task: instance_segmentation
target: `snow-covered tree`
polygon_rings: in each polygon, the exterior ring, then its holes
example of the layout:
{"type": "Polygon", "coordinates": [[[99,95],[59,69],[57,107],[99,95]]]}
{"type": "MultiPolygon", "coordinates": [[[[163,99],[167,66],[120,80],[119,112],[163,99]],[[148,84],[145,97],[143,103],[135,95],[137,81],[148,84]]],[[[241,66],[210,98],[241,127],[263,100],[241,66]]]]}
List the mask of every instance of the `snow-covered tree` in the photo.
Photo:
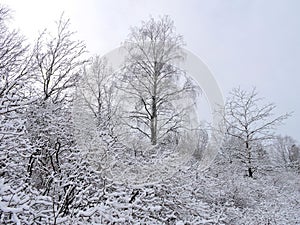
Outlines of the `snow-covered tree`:
{"type": "Polygon", "coordinates": [[[40,89],[40,95],[43,100],[51,99],[54,103],[67,100],[70,98],[72,88],[74,88],[79,78],[81,69],[86,60],[83,59],[83,55],[86,50],[85,44],[81,41],[73,40],[74,32],[70,31],[70,21],[64,19],[63,14],[57,24],[57,33],[53,35],[44,31],[39,37],[35,46],[35,62],[38,68],[36,72],[36,79],[40,89]]]}
{"type": "Polygon", "coordinates": [[[261,104],[262,99],[258,97],[258,94],[255,88],[248,92],[237,88],[232,91],[225,105],[225,109],[224,120],[226,128],[226,135],[227,135],[239,140],[243,144],[235,149],[235,154],[245,166],[249,177],[253,177],[253,173],[257,170],[255,162],[261,154],[262,149],[261,145],[264,141],[269,140],[274,138],[274,129],[288,118],[289,114],[282,115],[277,117],[273,117],[274,110],[276,106],[272,103],[268,104],[261,104]]]}
{"type": "Polygon", "coordinates": [[[9,29],[8,24],[10,17],[10,10],[0,5],[0,72],[1,76],[0,83],[0,115],[20,109],[21,110],[24,106],[27,101],[30,94],[29,86],[32,79],[31,78],[30,74],[33,68],[31,54],[29,54],[29,46],[25,44],[24,37],[20,35],[18,31],[9,29]]]}
{"type": "Polygon", "coordinates": [[[180,70],[173,65],[176,60],[183,60],[184,56],[181,50],[183,44],[183,40],[182,36],[176,33],[174,23],[169,17],[165,16],[158,20],[150,19],[149,21],[143,22],[141,26],[132,28],[128,38],[125,43],[125,47],[128,52],[127,64],[122,72],[123,74],[121,80],[123,84],[121,88],[127,95],[129,104],[126,115],[127,119],[126,124],[131,128],[150,140],[153,146],[170,134],[175,133],[183,126],[182,122],[186,119],[186,109],[183,105],[175,104],[180,99],[182,99],[195,90],[195,87],[191,81],[184,76],[184,71],[180,70]]]}
{"type": "Polygon", "coordinates": [[[114,135],[114,131],[113,131],[117,124],[116,123],[117,118],[116,114],[118,109],[117,106],[118,100],[116,96],[116,89],[115,84],[116,80],[113,72],[107,63],[106,59],[99,56],[95,56],[90,60],[90,64],[85,66],[82,74],[81,79],[77,87],[77,101],[81,108],[84,108],[86,113],[96,120],[96,125],[102,132],[106,131],[106,133],[112,136],[114,135]]]}

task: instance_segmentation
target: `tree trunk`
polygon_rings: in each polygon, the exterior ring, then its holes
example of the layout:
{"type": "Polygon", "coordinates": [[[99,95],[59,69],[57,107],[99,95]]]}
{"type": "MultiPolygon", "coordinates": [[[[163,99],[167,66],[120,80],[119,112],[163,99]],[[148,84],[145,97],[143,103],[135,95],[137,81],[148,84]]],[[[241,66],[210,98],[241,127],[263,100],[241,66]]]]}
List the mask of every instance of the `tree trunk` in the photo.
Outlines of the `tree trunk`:
{"type": "Polygon", "coordinates": [[[157,116],[156,99],[154,95],[152,98],[152,109],[151,126],[151,143],[152,145],[156,145],[157,143],[157,116]]]}
{"type": "Polygon", "coordinates": [[[158,73],[157,62],[154,62],[154,77],[153,88],[152,105],[151,109],[152,113],[151,120],[151,143],[152,145],[156,145],[157,143],[157,98],[157,79],[158,73]]]}
{"type": "MultiPolygon", "coordinates": [[[[251,153],[251,149],[249,145],[249,141],[247,140],[245,144],[246,146],[246,150],[248,154],[248,176],[252,178],[253,178],[253,170],[251,166],[252,161],[251,157],[252,157],[251,153]]],[[[247,138],[248,140],[248,137],[247,138]]]]}
{"type": "Polygon", "coordinates": [[[253,178],[253,170],[250,166],[248,169],[248,176],[251,178],[253,178]]]}

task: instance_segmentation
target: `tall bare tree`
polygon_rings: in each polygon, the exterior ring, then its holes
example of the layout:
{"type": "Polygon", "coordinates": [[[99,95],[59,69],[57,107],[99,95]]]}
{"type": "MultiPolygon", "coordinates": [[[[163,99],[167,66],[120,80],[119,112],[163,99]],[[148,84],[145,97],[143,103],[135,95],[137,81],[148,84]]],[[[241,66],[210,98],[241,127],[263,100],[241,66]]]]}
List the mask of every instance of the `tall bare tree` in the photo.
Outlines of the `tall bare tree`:
{"type": "Polygon", "coordinates": [[[174,107],[174,103],[178,100],[194,90],[194,85],[187,79],[182,79],[184,72],[172,65],[177,60],[182,60],[185,58],[180,48],[184,45],[182,36],[176,33],[173,21],[169,17],[165,16],[158,20],[150,19],[149,21],[143,22],[141,26],[132,28],[129,37],[125,43],[128,54],[127,65],[124,72],[123,81],[125,85],[123,89],[131,99],[134,106],[128,113],[128,117],[130,121],[128,124],[131,128],[136,130],[150,139],[152,144],[155,145],[157,141],[172,132],[176,132],[181,125],[184,115],[184,109],[174,107]]]}
{"type": "Polygon", "coordinates": [[[247,168],[248,174],[249,177],[253,177],[253,173],[255,172],[255,161],[261,154],[257,151],[262,151],[261,145],[264,141],[269,140],[274,138],[274,129],[290,116],[290,114],[286,114],[276,117],[273,116],[274,110],[276,106],[272,103],[268,104],[261,104],[261,98],[259,98],[256,89],[254,88],[249,92],[237,88],[232,91],[225,105],[225,112],[224,119],[226,127],[227,135],[238,139],[242,146],[236,150],[236,155],[247,168]]]}
{"type": "Polygon", "coordinates": [[[0,5],[0,78],[0,115],[10,112],[14,111],[23,107],[28,100],[29,90],[30,76],[30,72],[33,68],[31,57],[29,53],[29,46],[26,45],[23,37],[18,33],[20,32],[14,30],[10,30],[7,25],[10,18],[10,10],[0,5]]]}
{"type": "Polygon", "coordinates": [[[100,58],[100,56],[96,56],[91,59],[90,64],[84,67],[80,83],[78,86],[77,92],[80,96],[77,96],[83,100],[83,104],[87,109],[93,116],[97,121],[97,126],[101,126],[101,128],[108,127],[111,122],[112,124],[112,118],[115,113],[116,109],[114,105],[115,97],[115,89],[113,72],[109,67],[105,58],[100,58]]]}
{"type": "Polygon", "coordinates": [[[80,70],[86,61],[82,58],[84,53],[86,52],[86,45],[81,41],[77,41],[73,40],[74,32],[69,30],[70,26],[69,20],[64,20],[63,14],[57,24],[57,32],[54,36],[44,31],[39,37],[36,44],[36,63],[38,66],[37,79],[42,89],[42,97],[44,101],[50,99],[54,102],[60,102],[70,96],[70,89],[74,87],[79,78],[80,70]]]}

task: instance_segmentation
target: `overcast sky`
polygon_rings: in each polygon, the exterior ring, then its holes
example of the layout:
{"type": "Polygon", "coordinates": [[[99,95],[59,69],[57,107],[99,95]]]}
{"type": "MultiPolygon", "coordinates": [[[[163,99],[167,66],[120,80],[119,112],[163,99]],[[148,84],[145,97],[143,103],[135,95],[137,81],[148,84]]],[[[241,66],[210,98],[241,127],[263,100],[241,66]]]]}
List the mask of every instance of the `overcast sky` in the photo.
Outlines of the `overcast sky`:
{"type": "Polygon", "coordinates": [[[275,113],[282,113],[294,111],[294,114],[279,131],[283,134],[290,135],[300,141],[300,134],[298,126],[300,122],[300,11],[300,1],[296,0],[187,0],[124,0],[120,1],[106,0],[25,0],[0,0],[0,2],[9,6],[14,12],[13,26],[17,27],[32,42],[44,27],[51,29],[63,11],[71,19],[72,29],[77,31],[77,37],[85,41],[90,53],[102,55],[119,46],[127,36],[130,26],[140,25],[141,20],[147,20],[150,15],[154,17],[167,14],[174,20],[177,32],[183,35],[186,43],[186,47],[200,57],[210,68],[219,84],[225,97],[230,89],[240,86],[248,90],[256,86],[261,96],[266,98],[266,102],[274,102],[278,107],[275,113]]]}

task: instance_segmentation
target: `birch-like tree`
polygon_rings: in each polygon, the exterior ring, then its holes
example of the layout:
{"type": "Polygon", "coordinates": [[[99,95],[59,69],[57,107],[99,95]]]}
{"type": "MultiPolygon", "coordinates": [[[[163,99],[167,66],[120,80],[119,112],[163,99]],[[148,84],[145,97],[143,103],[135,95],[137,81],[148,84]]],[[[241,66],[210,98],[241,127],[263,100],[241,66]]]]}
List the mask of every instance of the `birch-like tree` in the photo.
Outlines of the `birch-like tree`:
{"type": "Polygon", "coordinates": [[[238,89],[233,89],[225,105],[225,112],[224,119],[226,127],[226,134],[240,141],[237,142],[242,145],[235,149],[234,155],[246,166],[248,176],[253,178],[253,173],[256,172],[256,161],[259,157],[261,158],[262,145],[264,141],[269,140],[274,138],[274,129],[290,116],[290,114],[286,114],[279,116],[274,116],[274,110],[277,106],[273,103],[267,104],[261,104],[262,99],[258,97],[258,94],[255,88],[249,92],[236,88],[238,89]]]}
{"type": "Polygon", "coordinates": [[[187,96],[187,94],[192,92],[195,88],[191,81],[183,76],[185,73],[174,66],[174,61],[183,60],[184,58],[181,48],[184,44],[182,36],[176,33],[173,21],[169,17],[165,16],[156,21],[152,18],[148,21],[144,21],[140,27],[133,27],[128,38],[125,43],[126,48],[128,52],[127,64],[122,79],[123,85],[122,90],[128,95],[131,108],[127,112],[127,125],[150,139],[151,142],[154,146],[159,141],[171,133],[178,131],[182,124],[186,112],[184,107],[175,107],[175,102],[187,96]]]}

